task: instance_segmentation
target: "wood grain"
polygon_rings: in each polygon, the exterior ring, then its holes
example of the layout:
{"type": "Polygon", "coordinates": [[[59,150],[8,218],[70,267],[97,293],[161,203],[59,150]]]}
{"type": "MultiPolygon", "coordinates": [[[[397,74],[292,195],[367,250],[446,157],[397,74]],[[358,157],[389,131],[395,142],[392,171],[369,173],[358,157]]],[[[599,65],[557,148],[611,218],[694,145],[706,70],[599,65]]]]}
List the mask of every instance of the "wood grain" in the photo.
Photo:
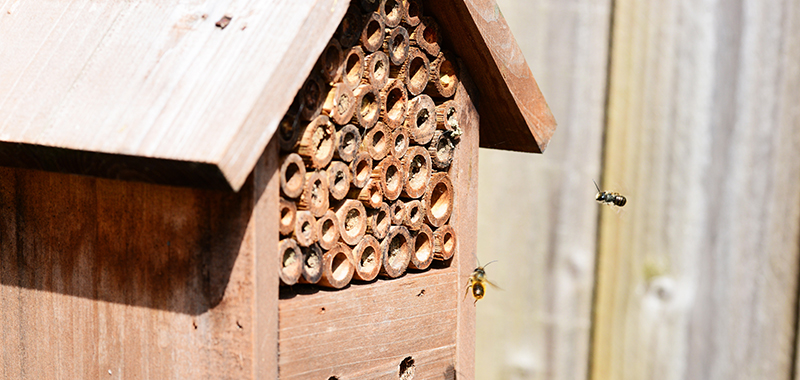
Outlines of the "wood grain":
{"type": "Polygon", "coordinates": [[[543,152],[556,128],[556,122],[507,23],[494,0],[465,0],[461,1],[440,1],[434,6],[425,6],[425,12],[435,15],[439,25],[440,32],[451,42],[454,53],[461,58],[469,71],[473,73],[476,86],[481,96],[473,101],[480,112],[482,125],[480,131],[482,147],[530,152],[543,152]]]}
{"type": "MultiPolygon", "coordinates": [[[[485,298],[477,303],[477,329],[476,379],[518,378],[544,380],[586,380],[588,371],[598,209],[592,179],[599,180],[602,154],[606,82],[606,70],[611,1],[582,0],[578,1],[546,0],[527,1],[497,0],[499,5],[559,123],[559,130],[543,155],[530,155],[483,149],[480,155],[479,215],[478,255],[482,264],[497,259],[486,269],[488,278],[504,290],[488,287],[485,298]]],[[[466,279],[461,284],[462,297],[466,279]]],[[[456,239],[465,237],[459,232],[456,239]]]]}
{"type": "MultiPolygon", "coordinates": [[[[252,181],[237,194],[116,181],[20,169],[1,168],[0,175],[0,320],[2,359],[0,377],[29,379],[48,378],[252,378],[256,365],[253,347],[263,337],[253,331],[270,320],[267,312],[257,323],[253,308],[254,297],[268,300],[271,289],[262,289],[259,282],[274,280],[271,287],[278,287],[276,267],[262,279],[254,279],[254,226],[251,218],[254,206],[252,181]]],[[[270,177],[271,200],[269,218],[274,232],[277,227],[277,177],[270,177]]],[[[273,233],[269,258],[276,258],[277,234],[273,233]]]]}
{"type": "Polygon", "coordinates": [[[92,175],[120,178],[131,170],[142,178],[181,179],[191,185],[219,187],[219,172],[227,187],[238,191],[253,168],[287,108],[347,9],[348,2],[335,1],[243,0],[143,3],[104,1],[71,3],[25,0],[0,4],[0,35],[16,36],[0,46],[0,98],[0,141],[27,145],[35,159],[25,161],[29,167],[60,171],[66,168],[48,159],[60,147],[68,153],[78,151],[110,154],[103,163],[87,168],[92,175]],[[174,162],[185,173],[173,178],[163,165],[130,164],[129,156],[174,162]],[[232,17],[225,29],[214,25],[225,15],[232,17]]]}
{"type": "Polygon", "coordinates": [[[800,216],[800,112],[796,103],[800,95],[800,48],[800,8],[794,1],[685,2],[615,1],[615,8],[604,187],[617,183],[628,186],[628,203],[621,217],[607,210],[602,213],[592,375],[595,379],[791,379],[795,367],[800,216]]]}

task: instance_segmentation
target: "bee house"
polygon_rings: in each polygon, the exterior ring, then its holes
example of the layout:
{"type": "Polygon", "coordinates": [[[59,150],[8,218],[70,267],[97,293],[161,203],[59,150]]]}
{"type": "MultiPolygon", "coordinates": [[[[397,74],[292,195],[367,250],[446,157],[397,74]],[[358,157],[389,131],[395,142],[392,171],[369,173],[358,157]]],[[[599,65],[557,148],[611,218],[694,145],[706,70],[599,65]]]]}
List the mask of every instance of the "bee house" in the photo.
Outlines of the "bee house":
{"type": "Polygon", "coordinates": [[[476,264],[478,146],[542,153],[556,124],[502,15],[492,1],[264,1],[126,2],[102,0],[84,4],[23,1],[0,5],[0,34],[13,37],[0,43],[0,258],[0,322],[4,378],[104,378],[417,379],[474,377],[474,306],[464,287],[476,264]]]}

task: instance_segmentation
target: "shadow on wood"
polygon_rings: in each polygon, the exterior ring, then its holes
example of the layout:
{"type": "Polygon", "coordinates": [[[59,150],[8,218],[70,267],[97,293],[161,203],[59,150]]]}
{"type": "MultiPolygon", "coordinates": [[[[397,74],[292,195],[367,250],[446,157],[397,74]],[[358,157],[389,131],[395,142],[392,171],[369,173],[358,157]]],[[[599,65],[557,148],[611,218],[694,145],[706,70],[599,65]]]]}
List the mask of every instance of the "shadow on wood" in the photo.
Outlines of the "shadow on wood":
{"type": "Polygon", "coordinates": [[[244,242],[248,221],[253,210],[253,185],[247,185],[238,193],[162,186],[19,169],[0,168],[0,283],[4,285],[193,315],[201,314],[219,304],[226,292],[233,268],[244,242]]]}

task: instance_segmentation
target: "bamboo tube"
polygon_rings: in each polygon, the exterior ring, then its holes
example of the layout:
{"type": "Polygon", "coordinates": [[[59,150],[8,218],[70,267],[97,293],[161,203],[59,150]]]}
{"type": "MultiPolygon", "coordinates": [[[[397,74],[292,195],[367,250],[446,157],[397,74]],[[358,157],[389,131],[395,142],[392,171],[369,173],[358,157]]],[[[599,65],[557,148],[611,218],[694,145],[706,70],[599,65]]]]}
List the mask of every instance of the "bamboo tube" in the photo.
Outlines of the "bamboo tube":
{"type": "Polygon", "coordinates": [[[324,99],[323,96],[325,93],[325,86],[322,80],[318,75],[312,74],[307,79],[300,91],[301,95],[301,101],[300,112],[301,120],[307,121],[312,120],[320,114],[324,99]]]}
{"type": "Polygon", "coordinates": [[[343,60],[343,53],[341,45],[337,39],[330,39],[319,59],[320,72],[324,81],[327,83],[332,84],[341,81],[341,68],[343,60]]]}
{"type": "Polygon", "coordinates": [[[339,289],[343,288],[349,283],[353,276],[354,268],[351,255],[351,249],[342,243],[337,243],[333,248],[325,252],[322,257],[322,275],[318,284],[321,286],[339,289]]]}
{"type": "Polygon", "coordinates": [[[338,241],[340,236],[338,219],[336,215],[332,210],[328,210],[323,216],[316,220],[316,226],[315,226],[318,238],[317,242],[322,250],[328,250],[334,247],[334,246],[338,241]]]}
{"type": "Polygon", "coordinates": [[[433,233],[433,243],[434,241],[433,250],[434,258],[438,260],[448,260],[453,257],[456,247],[456,234],[454,229],[448,224],[436,229],[433,233]]]}
{"type": "MultiPolygon", "coordinates": [[[[368,152],[359,152],[350,164],[350,167],[353,186],[360,188],[364,187],[369,179],[372,171],[372,158],[368,152]]],[[[351,186],[351,193],[353,189],[351,186]]]]}
{"type": "Polygon", "coordinates": [[[411,146],[404,156],[404,171],[406,174],[403,191],[401,196],[408,198],[419,198],[424,195],[432,172],[431,156],[425,148],[418,146],[411,146]]]}
{"type": "Polygon", "coordinates": [[[410,44],[418,46],[428,54],[434,57],[438,56],[440,52],[439,40],[441,39],[440,33],[438,25],[432,17],[420,17],[420,22],[410,35],[410,44]]]}
{"type": "Polygon", "coordinates": [[[427,206],[426,215],[426,222],[435,227],[439,227],[445,224],[453,211],[454,191],[452,183],[447,173],[433,173],[430,182],[424,198],[425,205],[427,206]]]}
{"type": "Polygon", "coordinates": [[[367,226],[367,212],[362,202],[351,199],[347,199],[335,211],[338,222],[339,231],[341,239],[349,245],[356,245],[365,234],[367,226]]]}
{"type": "Polygon", "coordinates": [[[389,228],[391,224],[391,216],[389,204],[382,202],[378,208],[374,208],[367,210],[367,226],[366,233],[372,235],[378,239],[383,239],[388,233],[389,228]]]}
{"type": "Polygon", "coordinates": [[[336,200],[341,200],[346,197],[349,191],[351,182],[352,182],[350,169],[348,165],[341,161],[332,161],[327,170],[326,171],[328,178],[328,185],[330,196],[336,200]]]}
{"type": "Polygon", "coordinates": [[[408,115],[406,121],[406,125],[409,129],[412,141],[418,144],[423,145],[428,144],[431,140],[436,129],[436,107],[432,98],[427,95],[423,94],[412,99],[409,103],[408,115]]]}
{"type": "Polygon", "coordinates": [[[405,87],[401,81],[396,79],[390,79],[387,85],[380,91],[381,107],[381,118],[389,128],[393,130],[402,125],[406,118],[407,102],[407,95],[405,87]]]}
{"type": "Polygon", "coordinates": [[[454,57],[448,52],[440,52],[436,59],[430,64],[430,78],[425,91],[438,97],[447,98],[451,97],[455,94],[459,80],[458,65],[454,57]]]}
{"type": "Polygon", "coordinates": [[[404,22],[412,27],[416,27],[420,23],[423,10],[423,5],[421,0],[403,0],[405,4],[406,13],[404,16],[404,22]]]}
{"type": "Polygon", "coordinates": [[[390,209],[390,217],[392,225],[401,225],[405,219],[405,203],[399,199],[389,205],[390,209]]]}
{"type": "Polygon", "coordinates": [[[279,231],[280,235],[291,235],[294,230],[296,221],[296,215],[297,211],[295,203],[287,200],[281,197],[279,201],[280,217],[279,231]]]}
{"type": "Polygon", "coordinates": [[[336,34],[340,44],[343,47],[350,47],[357,43],[362,30],[362,17],[358,11],[351,6],[346,13],[339,26],[336,34]]]}
{"type": "Polygon", "coordinates": [[[335,83],[328,93],[322,109],[323,113],[329,117],[334,123],[341,125],[347,124],[353,116],[356,106],[355,97],[351,89],[343,83],[335,83]]]}
{"type": "Polygon", "coordinates": [[[385,24],[387,28],[393,28],[398,26],[402,20],[405,14],[405,10],[403,1],[399,0],[381,0],[378,8],[381,17],[385,20],[385,24]]]}
{"type": "Polygon", "coordinates": [[[409,147],[410,141],[410,137],[407,127],[402,126],[394,130],[391,137],[391,141],[392,143],[390,152],[393,157],[398,159],[402,159],[406,153],[409,147]]]}
{"type": "Polygon", "coordinates": [[[354,91],[355,101],[355,109],[351,122],[367,130],[373,127],[377,123],[380,116],[380,93],[369,83],[360,84],[354,91]]]}
{"type": "Polygon", "coordinates": [[[449,100],[436,106],[436,119],[437,129],[451,131],[455,130],[459,125],[458,119],[459,117],[458,106],[455,100],[449,100]]]}
{"type": "Polygon", "coordinates": [[[419,230],[424,223],[425,215],[425,210],[420,200],[415,199],[405,202],[405,215],[402,224],[406,226],[410,230],[419,230]]]}
{"type": "Polygon", "coordinates": [[[333,157],[335,148],[335,128],[327,116],[321,115],[310,122],[306,126],[300,141],[298,149],[298,153],[309,167],[317,169],[321,169],[328,165],[333,157]]]}
{"type": "Polygon", "coordinates": [[[303,255],[302,275],[298,280],[299,283],[303,283],[314,284],[318,283],[322,275],[322,269],[323,253],[318,244],[313,244],[308,247],[301,248],[303,255]]]}
{"type": "Polygon", "coordinates": [[[278,125],[277,133],[280,149],[285,152],[290,152],[294,150],[297,144],[300,135],[299,114],[294,115],[289,113],[286,113],[278,125]]]}
{"type": "Polygon", "coordinates": [[[379,13],[375,12],[366,16],[360,39],[361,44],[365,51],[372,53],[375,52],[381,48],[385,37],[385,25],[384,20],[379,13]]]}
{"type": "Polygon", "coordinates": [[[378,8],[380,4],[380,0],[359,0],[358,3],[363,12],[368,13],[377,12],[378,8]]]}
{"type": "Polygon", "coordinates": [[[281,282],[286,285],[294,285],[298,280],[302,273],[303,259],[303,255],[301,250],[294,239],[288,238],[280,240],[279,244],[278,251],[281,256],[281,267],[279,274],[281,282]]]}
{"type": "Polygon", "coordinates": [[[352,258],[355,265],[355,269],[353,274],[353,278],[363,281],[371,281],[376,278],[381,269],[382,259],[380,243],[376,237],[367,234],[356,246],[352,251],[352,258]]]}
{"type": "Polygon", "coordinates": [[[365,134],[362,143],[361,150],[367,152],[374,161],[382,160],[391,151],[391,131],[383,122],[379,122],[365,134]]]}
{"type": "Polygon", "coordinates": [[[404,273],[410,261],[411,255],[411,249],[412,239],[407,229],[402,226],[392,226],[387,236],[381,243],[382,266],[380,274],[385,277],[396,278],[404,273]]]}
{"type": "Polygon", "coordinates": [[[388,82],[390,75],[390,65],[389,58],[383,51],[377,51],[365,57],[365,63],[364,78],[362,79],[362,83],[370,83],[376,91],[378,91],[385,87],[388,82]]]}
{"type": "Polygon", "coordinates": [[[436,130],[430,143],[428,146],[428,150],[433,167],[440,170],[446,170],[450,165],[454,156],[455,145],[448,136],[447,131],[436,130]]]}
{"type": "Polygon", "coordinates": [[[348,195],[348,198],[359,200],[367,206],[373,208],[378,208],[383,200],[383,193],[380,184],[370,178],[362,188],[358,188],[352,187],[348,195]]]}
{"type": "Polygon", "coordinates": [[[294,228],[293,237],[300,246],[307,247],[315,243],[317,239],[316,220],[313,215],[308,211],[298,211],[296,215],[296,220],[294,228]]]}
{"type": "Polygon", "coordinates": [[[410,268],[420,270],[424,270],[428,268],[432,262],[434,257],[433,249],[434,243],[433,233],[430,227],[424,224],[421,224],[421,228],[417,231],[411,233],[413,241],[411,258],[409,265],[410,268]]]}
{"type": "Polygon", "coordinates": [[[358,152],[361,142],[361,134],[357,127],[351,124],[347,124],[336,132],[335,139],[335,146],[334,157],[348,163],[352,161],[358,152]]]}
{"type": "Polygon", "coordinates": [[[387,32],[383,44],[383,49],[388,56],[392,65],[401,66],[405,63],[409,53],[409,35],[407,30],[401,26],[397,26],[387,32]]]}
{"type": "Polygon", "coordinates": [[[295,153],[291,153],[281,159],[280,174],[280,189],[284,196],[291,198],[296,198],[301,195],[305,184],[306,171],[302,157],[295,153]]]}
{"type": "Polygon", "coordinates": [[[401,161],[391,156],[388,156],[375,167],[373,169],[371,176],[372,180],[379,182],[382,189],[384,198],[391,200],[397,199],[402,191],[405,180],[404,179],[403,165],[401,161]]]}
{"type": "Polygon", "coordinates": [[[365,68],[365,55],[362,48],[359,46],[352,46],[346,53],[343,61],[342,76],[342,83],[351,90],[354,90],[361,82],[365,68]]]}
{"type": "Polygon", "coordinates": [[[416,47],[410,47],[408,54],[408,59],[401,67],[396,77],[403,80],[409,94],[416,96],[420,94],[426,89],[430,76],[430,62],[426,54],[416,47]]]}
{"type": "Polygon", "coordinates": [[[306,174],[306,183],[303,191],[297,203],[297,210],[307,210],[311,212],[314,217],[322,217],[329,208],[329,191],[326,171],[315,171],[306,174]]]}

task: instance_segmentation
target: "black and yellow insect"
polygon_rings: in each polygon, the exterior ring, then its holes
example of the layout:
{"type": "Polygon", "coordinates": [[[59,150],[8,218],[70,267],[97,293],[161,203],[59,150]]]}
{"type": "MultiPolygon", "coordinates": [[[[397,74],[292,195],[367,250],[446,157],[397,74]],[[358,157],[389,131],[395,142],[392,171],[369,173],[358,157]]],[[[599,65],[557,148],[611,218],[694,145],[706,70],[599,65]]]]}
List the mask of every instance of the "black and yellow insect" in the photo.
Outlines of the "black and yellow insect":
{"type": "Polygon", "coordinates": [[[618,193],[614,192],[601,191],[597,183],[593,181],[598,191],[596,195],[596,201],[602,204],[613,205],[619,207],[623,207],[627,202],[626,197],[618,193]]]}
{"type": "Polygon", "coordinates": [[[483,298],[485,294],[486,288],[486,284],[490,285],[496,288],[498,287],[492,283],[486,278],[485,267],[492,263],[496,261],[494,260],[481,267],[480,265],[476,268],[468,279],[468,283],[466,287],[464,296],[465,298],[471,288],[472,290],[472,294],[475,299],[474,304],[479,300],[483,298]]]}

